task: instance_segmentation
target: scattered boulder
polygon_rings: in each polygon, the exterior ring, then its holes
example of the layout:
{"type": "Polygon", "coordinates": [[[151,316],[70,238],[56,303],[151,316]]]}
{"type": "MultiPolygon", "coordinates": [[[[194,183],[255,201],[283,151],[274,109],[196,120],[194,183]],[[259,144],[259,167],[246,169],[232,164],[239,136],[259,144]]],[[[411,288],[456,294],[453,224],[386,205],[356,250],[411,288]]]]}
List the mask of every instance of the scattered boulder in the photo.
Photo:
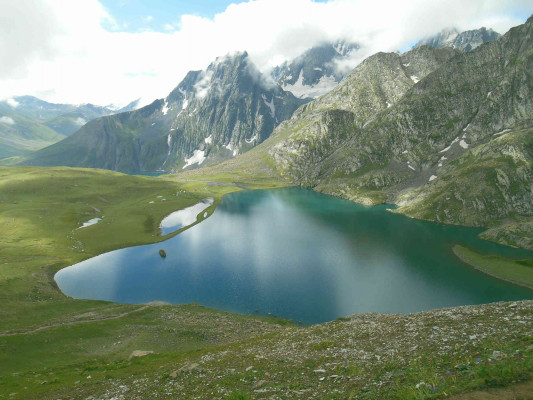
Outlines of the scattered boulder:
{"type": "Polygon", "coordinates": [[[266,380],[261,380],[257,381],[252,387],[252,390],[255,390],[260,388],[266,384],[267,383],[266,380]]]}
{"type": "Polygon", "coordinates": [[[162,258],[166,258],[166,254],[165,250],[161,249],[159,250],[159,254],[162,258]]]}
{"type": "Polygon", "coordinates": [[[153,352],[155,351],[150,351],[134,350],[130,355],[128,359],[131,360],[132,358],[143,357],[147,355],[155,353],[153,352]]]}
{"type": "Polygon", "coordinates": [[[176,378],[181,375],[187,373],[191,373],[196,371],[200,371],[201,369],[200,365],[197,363],[191,363],[183,366],[177,370],[170,373],[170,377],[172,378],[176,378]]]}

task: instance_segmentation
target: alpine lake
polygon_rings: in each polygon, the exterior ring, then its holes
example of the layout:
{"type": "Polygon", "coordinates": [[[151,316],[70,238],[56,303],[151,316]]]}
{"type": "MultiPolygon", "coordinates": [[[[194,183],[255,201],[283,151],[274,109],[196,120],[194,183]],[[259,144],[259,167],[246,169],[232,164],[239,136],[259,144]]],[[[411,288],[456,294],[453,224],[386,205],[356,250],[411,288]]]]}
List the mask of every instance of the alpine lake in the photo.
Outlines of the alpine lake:
{"type": "Polygon", "coordinates": [[[288,188],[272,190],[238,192],[227,195],[209,218],[164,242],[112,251],[87,260],[59,271],[54,277],[64,294],[81,299],[95,299],[134,304],[161,301],[177,304],[195,303],[221,310],[246,314],[274,315],[306,324],[318,323],[357,313],[409,313],[437,308],[533,298],[533,291],[483,274],[460,261],[452,252],[454,244],[461,244],[477,252],[515,258],[533,258],[533,252],[506,247],[482,240],[476,236],[483,230],[415,220],[386,211],[390,206],[368,207],[300,188],[288,188]],[[160,257],[159,249],[164,249],[167,257],[160,257]]]}

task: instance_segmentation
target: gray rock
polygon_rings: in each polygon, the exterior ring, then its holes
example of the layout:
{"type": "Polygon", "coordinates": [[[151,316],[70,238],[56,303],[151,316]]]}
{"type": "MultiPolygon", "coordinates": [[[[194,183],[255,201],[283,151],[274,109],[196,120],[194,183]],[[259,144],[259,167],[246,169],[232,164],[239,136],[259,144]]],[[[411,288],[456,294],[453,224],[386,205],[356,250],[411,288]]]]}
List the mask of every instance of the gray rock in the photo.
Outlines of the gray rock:
{"type": "Polygon", "coordinates": [[[197,363],[191,363],[183,366],[177,370],[176,370],[169,374],[171,378],[176,378],[181,375],[183,374],[202,371],[201,370],[201,366],[197,363]]]}
{"type": "Polygon", "coordinates": [[[154,354],[154,351],[148,351],[138,350],[134,350],[130,355],[128,359],[130,360],[133,358],[143,357],[148,355],[150,354],[154,354]]]}

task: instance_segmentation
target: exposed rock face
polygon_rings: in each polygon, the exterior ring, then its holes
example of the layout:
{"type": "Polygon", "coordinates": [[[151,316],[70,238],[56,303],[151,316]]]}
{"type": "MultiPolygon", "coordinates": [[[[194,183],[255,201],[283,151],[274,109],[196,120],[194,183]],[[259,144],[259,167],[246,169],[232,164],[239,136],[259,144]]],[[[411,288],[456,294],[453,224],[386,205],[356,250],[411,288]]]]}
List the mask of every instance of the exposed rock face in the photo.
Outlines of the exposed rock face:
{"type": "Polygon", "coordinates": [[[414,47],[418,47],[422,45],[427,45],[438,48],[449,47],[465,51],[470,51],[484,43],[498,39],[501,35],[489,28],[489,29],[483,27],[479,29],[460,32],[456,28],[445,29],[436,35],[428,38],[423,39],[414,47]]]}
{"type": "MultiPolygon", "coordinates": [[[[394,53],[379,53],[365,60],[334,90],[297,110],[291,120],[285,122],[277,129],[273,138],[287,138],[276,143],[270,151],[281,174],[286,175],[298,183],[307,186],[314,186],[335,171],[336,167],[331,162],[331,156],[338,157],[347,149],[347,145],[358,138],[357,131],[370,124],[377,113],[387,110],[399,101],[406,92],[429,73],[458,53],[450,49],[438,49],[425,46],[401,55],[394,53]]],[[[351,172],[363,166],[366,160],[360,160],[349,167],[351,172]]]]}
{"type": "Polygon", "coordinates": [[[166,97],[138,110],[92,121],[70,138],[37,153],[24,163],[31,165],[59,165],[102,168],[128,172],[134,171],[175,170],[207,164],[230,158],[250,149],[265,140],[280,122],[290,117],[295,109],[308,101],[298,99],[266,79],[249,60],[246,52],[217,59],[204,71],[193,71],[166,97]]]}
{"type": "Polygon", "coordinates": [[[350,70],[344,67],[343,62],[349,59],[359,48],[358,44],[341,41],[333,43],[326,43],[313,47],[289,63],[287,62],[275,68],[272,72],[273,79],[281,85],[283,89],[291,92],[296,96],[302,98],[315,98],[328,92],[334,88],[347,74],[350,70]]]}
{"type": "MultiPolygon", "coordinates": [[[[203,73],[191,73],[168,97],[165,104],[170,108],[169,114],[174,117],[168,137],[169,155],[175,154],[175,164],[183,157],[186,164],[196,161],[190,157],[210,157],[212,161],[218,161],[235,156],[253,147],[268,138],[274,129],[280,122],[289,118],[297,107],[306,102],[295,98],[291,93],[283,91],[280,87],[268,81],[249,60],[247,54],[243,53],[236,56],[218,59],[203,73]]],[[[170,161],[166,158],[165,165],[170,161]]]]}

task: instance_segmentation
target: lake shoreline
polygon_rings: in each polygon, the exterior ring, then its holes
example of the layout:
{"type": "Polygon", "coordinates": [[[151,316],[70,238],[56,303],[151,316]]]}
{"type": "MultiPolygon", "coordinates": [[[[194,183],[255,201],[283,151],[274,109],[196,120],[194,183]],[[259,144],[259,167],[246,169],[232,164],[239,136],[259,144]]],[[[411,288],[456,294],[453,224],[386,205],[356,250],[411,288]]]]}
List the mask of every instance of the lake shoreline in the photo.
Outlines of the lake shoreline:
{"type": "Polygon", "coordinates": [[[251,315],[256,308],[264,315],[275,315],[307,325],[329,321],[348,315],[367,312],[408,313],[455,306],[532,298],[530,291],[521,290],[512,285],[495,282],[464,269],[461,261],[450,251],[454,243],[464,243],[479,251],[507,256],[525,256],[520,251],[492,244],[479,238],[475,229],[415,220],[387,212],[384,205],[370,207],[297,187],[276,190],[240,191],[224,197],[216,212],[209,220],[163,243],[124,249],[84,261],[58,273],[54,278],[65,294],[78,298],[137,304],[152,300],[163,300],[175,304],[198,303],[215,309],[251,315]],[[388,287],[388,296],[375,296],[371,288],[388,287]],[[167,257],[155,256],[163,248],[167,257]]]}
{"type": "MultiPolygon", "coordinates": [[[[476,253],[460,245],[455,245],[452,249],[454,254],[462,261],[474,269],[497,279],[522,287],[533,290],[533,284],[528,283],[518,280],[509,278],[504,272],[499,273],[491,271],[490,267],[486,266],[489,261],[483,261],[491,255],[484,255],[476,253]]],[[[511,269],[513,264],[516,264],[515,260],[502,260],[502,263],[507,263],[511,269]]]]}

